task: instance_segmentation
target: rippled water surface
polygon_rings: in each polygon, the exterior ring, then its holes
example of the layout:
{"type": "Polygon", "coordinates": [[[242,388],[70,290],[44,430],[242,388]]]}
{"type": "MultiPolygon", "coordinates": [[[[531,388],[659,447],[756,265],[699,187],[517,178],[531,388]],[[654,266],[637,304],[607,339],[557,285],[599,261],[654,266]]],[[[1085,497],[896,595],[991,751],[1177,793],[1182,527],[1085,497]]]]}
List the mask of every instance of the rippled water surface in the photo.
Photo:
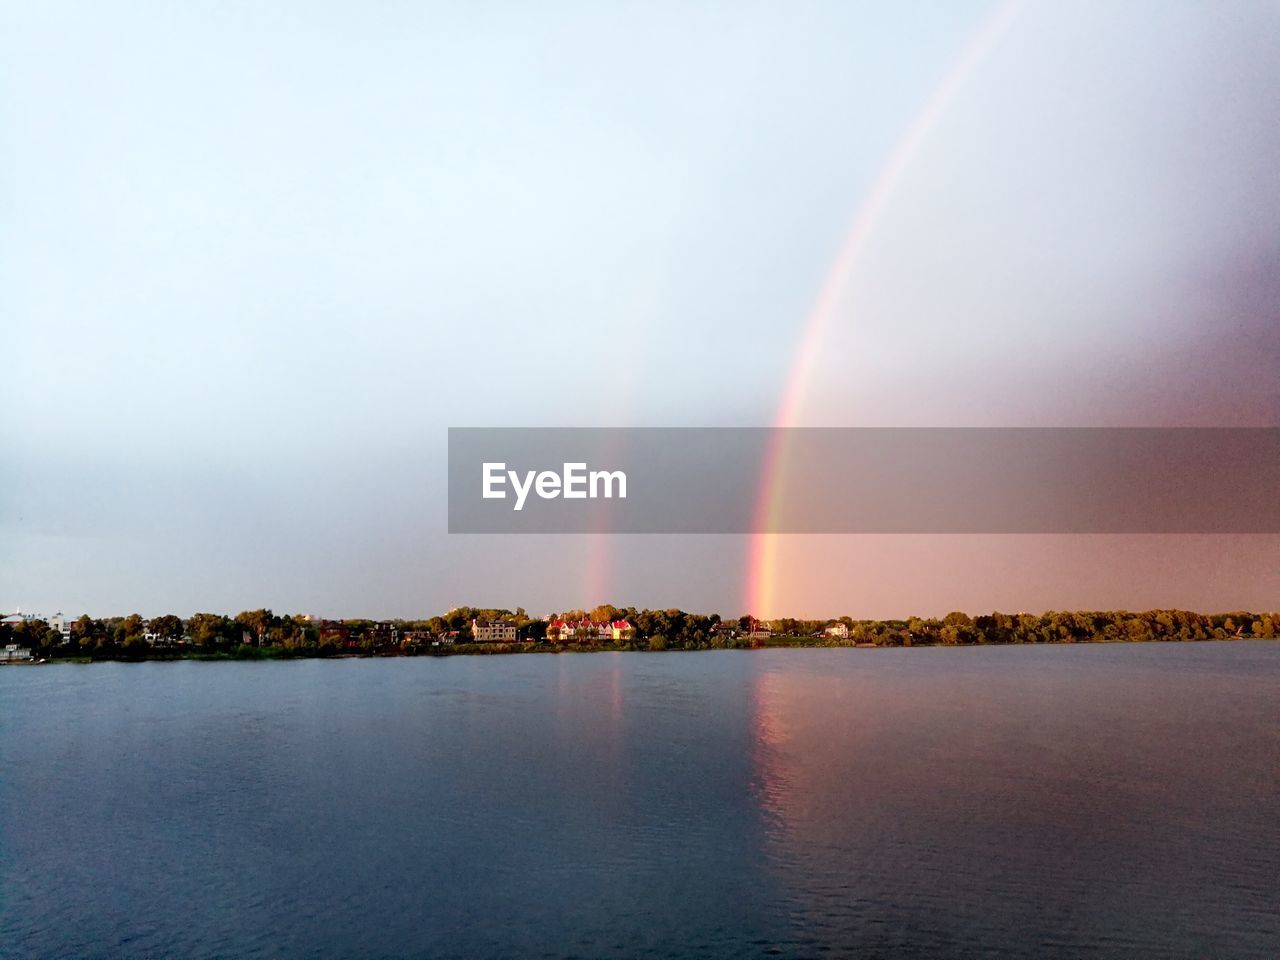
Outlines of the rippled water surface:
{"type": "Polygon", "coordinates": [[[1280,643],[1238,643],[906,650],[820,650],[232,663],[99,664],[0,668],[0,957],[518,957],[969,956],[1280,956],[1280,643]]]}

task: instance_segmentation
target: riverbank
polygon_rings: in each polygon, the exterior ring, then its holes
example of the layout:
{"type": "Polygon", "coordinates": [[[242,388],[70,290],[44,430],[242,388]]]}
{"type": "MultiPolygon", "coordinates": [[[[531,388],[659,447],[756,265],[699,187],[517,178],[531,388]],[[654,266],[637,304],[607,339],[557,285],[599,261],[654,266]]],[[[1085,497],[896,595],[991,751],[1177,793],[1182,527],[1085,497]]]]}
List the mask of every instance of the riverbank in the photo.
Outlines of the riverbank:
{"type": "Polygon", "coordinates": [[[311,649],[274,646],[238,648],[234,650],[210,652],[192,651],[155,651],[143,656],[77,656],[15,662],[11,666],[32,666],[113,662],[175,662],[179,661],[234,662],[261,660],[287,660],[398,659],[430,657],[613,653],[624,652],[659,653],[690,652],[715,650],[820,649],[877,650],[921,648],[952,648],[1154,644],[1192,644],[1277,639],[1243,635],[1194,639],[1162,638],[1104,638],[1080,640],[1070,639],[1030,642],[948,644],[944,643],[890,644],[859,643],[804,637],[770,637],[742,643],[727,642],[685,647],[655,647],[640,641],[605,644],[555,644],[543,642],[496,643],[465,643],[427,650],[324,653],[311,649]]]}
{"type": "Polygon", "coordinates": [[[278,615],[267,609],[243,611],[234,617],[200,612],[184,619],[173,615],[65,619],[59,615],[47,621],[28,616],[0,628],[7,658],[58,661],[108,660],[232,660],[390,656],[435,656],[724,649],[1021,645],[1068,643],[1193,641],[1280,637],[1280,613],[1240,611],[1210,614],[1179,610],[1019,612],[971,615],[957,611],[940,618],[800,620],[787,617],[766,621],[747,616],[726,620],[717,615],[606,606],[535,618],[519,608],[515,611],[460,608],[423,620],[330,620],[304,615],[278,615]]]}

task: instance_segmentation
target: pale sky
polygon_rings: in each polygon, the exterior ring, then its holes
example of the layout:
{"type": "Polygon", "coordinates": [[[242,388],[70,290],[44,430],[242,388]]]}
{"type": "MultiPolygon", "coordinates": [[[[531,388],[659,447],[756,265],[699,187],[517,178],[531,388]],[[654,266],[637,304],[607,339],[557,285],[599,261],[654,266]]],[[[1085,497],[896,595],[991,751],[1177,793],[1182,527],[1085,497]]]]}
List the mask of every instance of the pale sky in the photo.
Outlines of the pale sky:
{"type": "MultiPolygon", "coordinates": [[[[0,266],[0,608],[102,615],[269,608],[345,616],[421,616],[466,603],[546,611],[603,602],[743,613],[746,537],[450,537],[445,531],[444,464],[447,426],[762,425],[772,422],[809,309],[850,226],[895,147],[999,3],[614,4],[54,3],[0,3],[0,266]]],[[[1030,3],[972,69],[911,159],[845,289],[804,396],[801,423],[843,425],[1280,425],[1280,5],[1268,2],[1030,3]]],[[[785,608],[765,614],[880,616],[968,610],[1175,605],[1208,609],[1280,607],[1280,538],[795,538],[787,546],[785,608]]]]}

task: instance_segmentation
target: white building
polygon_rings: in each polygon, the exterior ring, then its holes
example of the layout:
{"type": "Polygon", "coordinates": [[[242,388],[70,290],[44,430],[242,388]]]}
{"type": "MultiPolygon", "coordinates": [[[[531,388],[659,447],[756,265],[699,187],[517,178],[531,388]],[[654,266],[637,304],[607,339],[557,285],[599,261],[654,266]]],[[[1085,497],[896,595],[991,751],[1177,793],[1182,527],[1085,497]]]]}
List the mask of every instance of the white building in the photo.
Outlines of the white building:
{"type": "Polygon", "coordinates": [[[0,662],[9,662],[31,660],[32,656],[30,649],[21,647],[16,644],[9,644],[0,650],[0,662]]]}
{"type": "Polygon", "coordinates": [[[849,635],[849,628],[845,623],[837,621],[827,625],[824,632],[826,636],[842,639],[848,639],[849,635]]]}
{"type": "Polygon", "coordinates": [[[47,620],[49,627],[59,633],[62,642],[68,642],[70,638],[71,622],[60,611],[47,620]]]}

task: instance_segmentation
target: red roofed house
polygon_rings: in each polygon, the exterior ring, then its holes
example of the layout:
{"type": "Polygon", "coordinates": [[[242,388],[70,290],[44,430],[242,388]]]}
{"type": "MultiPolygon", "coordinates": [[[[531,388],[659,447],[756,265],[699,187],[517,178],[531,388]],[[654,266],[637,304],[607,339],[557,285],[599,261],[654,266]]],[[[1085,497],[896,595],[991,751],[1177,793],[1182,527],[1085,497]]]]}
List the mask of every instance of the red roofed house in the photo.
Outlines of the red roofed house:
{"type": "Polygon", "coordinates": [[[547,629],[547,639],[552,642],[600,643],[628,639],[634,635],[634,628],[628,620],[604,621],[594,621],[589,619],[571,620],[556,618],[549,623],[547,629]]]}

